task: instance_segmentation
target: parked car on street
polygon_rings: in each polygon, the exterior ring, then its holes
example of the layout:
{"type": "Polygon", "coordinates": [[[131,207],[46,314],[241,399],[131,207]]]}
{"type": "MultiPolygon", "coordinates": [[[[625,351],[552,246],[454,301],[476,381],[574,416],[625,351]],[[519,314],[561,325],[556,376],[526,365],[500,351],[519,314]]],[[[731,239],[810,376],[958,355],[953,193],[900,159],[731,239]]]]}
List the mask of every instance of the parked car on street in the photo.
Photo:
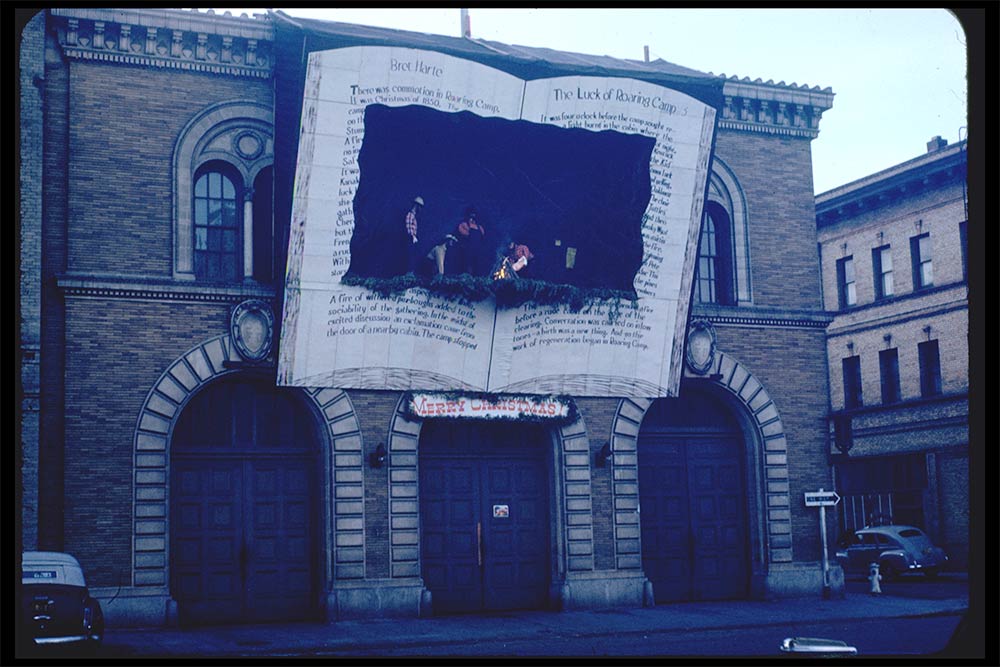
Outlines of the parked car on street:
{"type": "Polygon", "coordinates": [[[72,555],[59,552],[29,551],[22,554],[22,579],[21,606],[28,643],[36,646],[49,645],[77,645],[93,649],[102,642],[104,634],[104,618],[100,603],[90,596],[80,564],[72,555]]]}
{"type": "Polygon", "coordinates": [[[840,541],[835,557],[846,572],[867,574],[872,563],[878,563],[881,576],[885,579],[891,579],[902,574],[920,572],[930,577],[936,576],[946,565],[948,558],[942,549],[934,545],[924,532],[914,526],[900,525],[883,525],[866,527],[844,535],[840,541]]]}

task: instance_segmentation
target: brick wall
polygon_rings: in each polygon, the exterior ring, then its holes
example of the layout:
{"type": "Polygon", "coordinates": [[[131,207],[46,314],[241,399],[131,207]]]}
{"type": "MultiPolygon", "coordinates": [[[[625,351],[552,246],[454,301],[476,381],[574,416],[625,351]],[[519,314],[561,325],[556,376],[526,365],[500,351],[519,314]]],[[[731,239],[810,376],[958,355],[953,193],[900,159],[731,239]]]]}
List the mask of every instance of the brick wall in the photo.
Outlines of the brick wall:
{"type": "Polygon", "coordinates": [[[20,374],[19,452],[20,456],[17,480],[20,497],[22,547],[34,550],[38,545],[38,480],[40,348],[42,190],[43,140],[44,132],[41,87],[34,82],[44,77],[44,40],[45,13],[40,12],[24,25],[20,37],[20,110],[18,127],[20,167],[18,184],[19,206],[19,255],[15,258],[19,267],[19,298],[20,374]]]}
{"type": "Polygon", "coordinates": [[[354,406],[362,436],[364,481],[365,543],[366,579],[390,578],[389,485],[389,464],[375,469],[369,465],[369,456],[380,443],[389,451],[388,433],[394,411],[400,397],[400,392],[350,391],[349,395],[354,406]]]}
{"type": "Polygon", "coordinates": [[[793,548],[795,561],[818,560],[821,556],[817,511],[803,506],[802,493],[822,488],[833,489],[827,453],[826,436],[826,416],[827,412],[825,356],[823,350],[825,336],[822,329],[799,329],[734,327],[720,326],[716,328],[719,348],[737,358],[766,388],[781,417],[787,441],[793,548]]]}
{"type": "MultiPolygon", "coordinates": [[[[591,493],[595,570],[608,570],[616,568],[614,530],[613,466],[609,464],[601,468],[591,463],[591,493]]],[[[579,398],[576,402],[587,429],[587,434],[590,446],[589,455],[592,463],[595,455],[611,437],[612,422],[615,416],[619,399],[595,399],[579,398]]]]}
{"type": "Polygon", "coordinates": [[[55,284],[58,277],[118,274],[165,278],[172,272],[172,158],[175,141],[188,121],[211,104],[239,99],[271,103],[270,85],[263,81],[95,62],[61,62],[50,54],[46,75],[45,189],[42,321],[42,406],[40,486],[45,490],[40,520],[40,543],[47,548],[70,550],[80,558],[95,586],[126,584],[131,550],[131,481],[133,428],[146,393],[168,364],[196,343],[228,330],[229,304],[185,304],[65,297],[55,284]]]}
{"type": "Polygon", "coordinates": [[[833,224],[825,225],[819,230],[825,307],[832,312],[838,310],[836,261],[845,256],[853,256],[856,276],[857,301],[859,306],[873,302],[875,295],[871,252],[874,248],[890,244],[893,263],[894,292],[897,297],[913,293],[913,279],[911,265],[910,237],[929,232],[935,285],[945,285],[963,281],[959,225],[965,218],[962,184],[954,182],[944,186],[918,192],[883,206],[861,209],[857,214],[833,224]]]}
{"type": "Polygon", "coordinates": [[[181,130],[196,115],[215,103],[241,99],[270,104],[271,94],[268,82],[205,74],[147,69],[121,65],[74,62],[71,67],[70,88],[70,111],[74,120],[68,142],[73,165],[69,204],[69,271],[84,273],[115,273],[170,276],[172,268],[172,155],[181,130]],[[100,122],[88,123],[87,118],[100,118],[100,122]]]}
{"type": "Polygon", "coordinates": [[[55,277],[66,270],[66,207],[68,168],[67,160],[68,132],[68,66],[47,55],[45,72],[43,161],[44,179],[42,190],[42,251],[41,284],[40,377],[39,490],[39,547],[44,549],[63,550],[63,422],[64,316],[62,310],[62,296],[55,286],[55,277]]]}
{"type": "Polygon", "coordinates": [[[953,568],[963,569],[968,567],[969,532],[969,459],[966,451],[937,455],[937,477],[939,497],[938,512],[940,544],[948,554],[953,568]]]}
{"type": "Polygon", "coordinates": [[[733,170],[744,192],[748,211],[752,299],[755,306],[803,309],[817,309],[820,305],[820,276],[816,258],[816,236],[810,140],[802,138],[786,138],[741,132],[723,131],[718,134],[715,154],[733,170]]]}
{"type": "Polygon", "coordinates": [[[966,219],[963,185],[956,177],[949,180],[924,182],[924,188],[893,189],[875,204],[870,197],[859,206],[856,201],[843,205],[847,215],[819,227],[825,307],[837,315],[828,329],[828,348],[831,408],[837,410],[845,408],[841,359],[854,355],[860,356],[863,408],[853,415],[854,442],[850,457],[881,456],[919,452],[927,454],[928,485],[924,495],[924,522],[932,537],[957,555],[952,566],[964,567],[968,548],[968,428],[969,350],[968,285],[964,282],[960,223],[966,219]],[[918,344],[935,339],[939,346],[942,396],[929,400],[922,400],[918,344]],[[929,233],[934,286],[914,292],[910,238],[929,233]],[[887,405],[882,404],[879,352],[897,349],[901,403],[887,405]],[[893,296],[876,302],[872,249],[886,245],[892,249],[893,296]],[[839,311],[836,261],[852,255],[855,269],[857,305],[839,311]]]}
{"type": "MultiPolygon", "coordinates": [[[[718,136],[715,155],[733,170],[744,193],[748,210],[752,304],[731,313],[736,316],[754,318],[760,308],[815,313],[821,310],[821,275],[816,253],[817,243],[810,140],[723,130],[718,136]]],[[[821,552],[817,512],[801,503],[802,492],[833,487],[826,448],[827,372],[824,330],[813,328],[716,325],[718,349],[737,358],[764,385],[781,416],[788,445],[788,463],[794,560],[819,560],[821,552]]]]}
{"type": "Polygon", "coordinates": [[[113,586],[130,584],[133,443],[135,424],[148,393],[168,365],[196,344],[227,330],[230,306],[223,304],[186,304],[69,298],[66,303],[65,520],[65,547],[79,558],[93,586],[113,586]]]}

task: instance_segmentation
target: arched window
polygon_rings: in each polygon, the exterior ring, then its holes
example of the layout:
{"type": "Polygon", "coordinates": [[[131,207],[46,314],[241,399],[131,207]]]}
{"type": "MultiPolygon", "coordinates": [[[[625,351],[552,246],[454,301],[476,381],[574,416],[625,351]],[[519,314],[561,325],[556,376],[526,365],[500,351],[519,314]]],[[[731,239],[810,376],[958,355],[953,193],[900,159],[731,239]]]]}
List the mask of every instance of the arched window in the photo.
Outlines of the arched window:
{"type": "Polygon", "coordinates": [[[243,250],[241,210],[242,194],[237,186],[242,182],[238,172],[221,162],[212,162],[199,169],[195,180],[193,210],[194,236],[194,266],[196,279],[215,282],[227,282],[243,280],[243,250]]]}
{"type": "Polygon", "coordinates": [[[273,112],[268,105],[247,101],[230,101],[209,106],[192,118],[179,137],[173,154],[174,194],[173,201],[174,257],[173,276],[175,280],[214,282],[242,282],[250,280],[270,284],[280,273],[278,249],[284,246],[274,240],[273,207],[273,112]]]}
{"type": "Polygon", "coordinates": [[[729,217],[724,209],[715,202],[707,202],[699,242],[699,250],[695,281],[697,302],[729,305],[735,304],[733,285],[731,226],[729,217]]]}

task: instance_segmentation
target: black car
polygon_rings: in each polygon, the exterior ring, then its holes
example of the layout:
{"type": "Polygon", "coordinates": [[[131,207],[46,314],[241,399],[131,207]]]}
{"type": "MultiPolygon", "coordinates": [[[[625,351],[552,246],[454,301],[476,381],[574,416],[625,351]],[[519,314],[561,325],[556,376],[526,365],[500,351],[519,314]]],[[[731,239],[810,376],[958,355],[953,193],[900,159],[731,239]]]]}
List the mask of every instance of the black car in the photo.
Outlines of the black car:
{"type": "Polygon", "coordinates": [[[879,574],[887,580],[903,574],[919,572],[931,577],[936,576],[946,565],[948,558],[942,549],[933,545],[925,533],[916,527],[903,525],[882,525],[867,527],[845,535],[841,540],[836,555],[838,561],[846,572],[867,574],[872,563],[879,563],[879,574]]]}
{"type": "Polygon", "coordinates": [[[22,593],[21,606],[28,643],[35,646],[78,646],[92,650],[101,644],[104,634],[104,618],[100,603],[90,596],[80,564],[72,555],[59,552],[29,551],[22,554],[22,593]]]}

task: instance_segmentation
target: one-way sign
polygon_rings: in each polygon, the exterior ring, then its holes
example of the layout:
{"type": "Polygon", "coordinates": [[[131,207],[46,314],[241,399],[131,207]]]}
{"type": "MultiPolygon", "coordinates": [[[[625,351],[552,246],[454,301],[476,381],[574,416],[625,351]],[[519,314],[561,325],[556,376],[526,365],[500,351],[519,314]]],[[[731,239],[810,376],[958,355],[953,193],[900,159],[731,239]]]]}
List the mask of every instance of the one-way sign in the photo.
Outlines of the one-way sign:
{"type": "Polygon", "coordinates": [[[832,491],[824,491],[820,490],[819,492],[804,492],[805,505],[808,507],[825,506],[834,506],[839,502],[840,498],[836,492],[832,491]]]}

